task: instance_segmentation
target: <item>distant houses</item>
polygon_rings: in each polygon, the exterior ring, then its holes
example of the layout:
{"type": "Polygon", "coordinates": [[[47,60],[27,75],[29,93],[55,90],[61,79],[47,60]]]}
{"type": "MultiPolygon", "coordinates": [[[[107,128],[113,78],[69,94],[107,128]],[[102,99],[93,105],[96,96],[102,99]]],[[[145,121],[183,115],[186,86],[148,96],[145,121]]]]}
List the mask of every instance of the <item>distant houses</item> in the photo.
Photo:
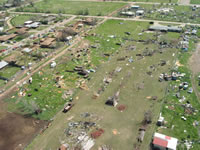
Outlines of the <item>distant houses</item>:
{"type": "Polygon", "coordinates": [[[26,21],[25,23],[24,21],[24,26],[27,28],[34,28],[34,29],[39,27],[40,23],[40,22],[26,21]]]}
{"type": "Polygon", "coordinates": [[[0,36],[0,42],[5,42],[14,38],[18,35],[16,34],[8,34],[10,35],[6,35],[0,36]]]}

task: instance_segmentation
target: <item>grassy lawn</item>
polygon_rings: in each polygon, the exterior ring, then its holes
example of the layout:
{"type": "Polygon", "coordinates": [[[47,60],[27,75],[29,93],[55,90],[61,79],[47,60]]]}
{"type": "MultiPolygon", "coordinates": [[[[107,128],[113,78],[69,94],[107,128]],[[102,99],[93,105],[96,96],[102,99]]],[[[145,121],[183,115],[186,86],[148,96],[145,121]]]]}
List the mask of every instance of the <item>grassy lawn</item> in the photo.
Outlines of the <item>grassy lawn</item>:
{"type": "Polygon", "coordinates": [[[36,20],[37,16],[37,15],[23,14],[21,15],[16,15],[11,21],[12,25],[16,26],[23,25],[25,24],[23,23],[29,20],[33,20],[32,21],[36,20]]]}
{"type": "Polygon", "coordinates": [[[0,74],[1,76],[9,79],[10,78],[14,75],[17,73],[15,72],[17,72],[21,69],[17,67],[13,67],[7,66],[9,67],[6,67],[1,70],[0,69],[0,74]]]}
{"type": "Polygon", "coordinates": [[[43,1],[36,3],[35,3],[34,7],[30,6],[24,7],[26,8],[16,9],[16,11],[34,12],[51,13],[55,13],[74,14],[93,15],[106,15],[119,8],[125,5],[124,3],[120,3],[104,2],[85,2],[75,1],[57,0],[49,0],[47,1],[43,1]]]}
{"type": "Polygon", "coordinates": [[[198,0],[191,0],[190,3],[191,4],[200,4],[200,1],[198,0]]]}

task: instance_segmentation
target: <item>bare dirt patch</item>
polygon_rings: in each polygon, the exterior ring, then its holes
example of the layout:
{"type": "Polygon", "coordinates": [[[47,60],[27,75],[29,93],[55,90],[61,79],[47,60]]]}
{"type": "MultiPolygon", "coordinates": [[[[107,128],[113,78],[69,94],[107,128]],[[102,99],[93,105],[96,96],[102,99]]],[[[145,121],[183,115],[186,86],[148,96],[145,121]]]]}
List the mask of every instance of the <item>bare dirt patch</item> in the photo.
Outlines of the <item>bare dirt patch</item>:
{"type": "Polygon", "coordinates": [[[10,97],[7,95],[5,95],[0,98],[0,150],[22,150],[32,139],[47,123],[46,121],[40,121],[33,118],[23,116],[18,114],[12,113],[7,111],[7,106],[6,104],[2,99],[10,97]]]}
{"type": "Polygon", "coordinates": [[[38,121],[32,118],[27,118],[23,116],[16,114],[7,112],[0,120],[0,149],[3,150],[15,150],[13,149],[19,150],[23,149],[26,145],[26,144],[30,142],[30,141],[36,133],[38,133],[41,128],[45,125],[45,121],[38,121]]]}

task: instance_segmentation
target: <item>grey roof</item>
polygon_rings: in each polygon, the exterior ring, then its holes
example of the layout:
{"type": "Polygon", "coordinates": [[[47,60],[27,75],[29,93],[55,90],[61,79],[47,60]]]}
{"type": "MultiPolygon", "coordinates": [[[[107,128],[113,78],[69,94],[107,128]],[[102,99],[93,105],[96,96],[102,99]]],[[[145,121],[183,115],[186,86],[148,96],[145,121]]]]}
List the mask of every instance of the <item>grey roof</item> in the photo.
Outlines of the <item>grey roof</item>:
{"type": "Polygon", "coordinates": [[[1,69],[7,66],[9,64],[7,62],[2,60],[1,62],[0,60],[0,69],[1,69]]]}
{"type": "Polygon", "coordinates": [[[181,32],[182,30],[182,28],[174,26],[168,27],[169,26],[157,25],[153,25],[149,27],[150,30],[154,30],[165,31],[174,31],[175,32],[176,31],[181,32]]]}
{"type": "Polygon", "coordinates": [[[158,26],[154,25],[149,27],[150,30],[154,30],[167,31],[168,30],[167,26],[160,26],[156,25],[158,26]]]}

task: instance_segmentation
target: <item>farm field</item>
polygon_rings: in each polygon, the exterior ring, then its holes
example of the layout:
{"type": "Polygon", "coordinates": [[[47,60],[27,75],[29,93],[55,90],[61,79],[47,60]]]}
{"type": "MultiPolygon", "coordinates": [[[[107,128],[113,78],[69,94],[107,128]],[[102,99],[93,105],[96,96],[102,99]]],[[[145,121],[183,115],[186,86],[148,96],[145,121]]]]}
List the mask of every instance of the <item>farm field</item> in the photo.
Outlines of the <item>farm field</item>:
{"type": "Polygon", "coordinates": [[[198,0],[191,0],[190,3],[191,4],[200,4],[200,1],[198,0]]]}
{"type": "MultiPolygon", "coordinates": [[[[88,37],[78,45],[71,51],[83,50],[90,45],[96,45],[97,48],[90,49],[89,55],[84,55],[74,59],[69,55],[63,56],[56,61],[58,65],[54,70],[47,67],[42,70],[33,77],[33,84],[25,86],[29,90],[25,93],[31,93],[37,99],[36,103],[41,107],[47,109],[37,116],[47,120],[53,112],[52,108],[62,108],[64,103],[61,97],[65,89],[74,91],[73,97],[75,105],[67,115],[60,112],[56,115],[55,119],[50,128],[47,129],[43,135],[39,135],[27,149],[35,149],[35,146],[45,149],[56,149],[60,144],[60,140],[68,142],[65,133],[62,131],[68,128],[67,124],[71,122],[77,122],[85,120],[79,116],[83,113],[87,112],[99,117],[100,121],[94,122],[105,131],[103,135],[99,139],[95,140],[95,149],[104,144],[108,145],[115,149],[132,149],[139,146],[136,140],[138,135],[138,131],[141,126],[146,111],[151,111],[153,115],[153,125],[156,122],[167,87],[167,83],[163,83],[158,82],[158,77],[160,73],[167,71],[172,67],[175,62],[176,56],[178,49],[174,48],[161,48],[156,44],[136,42],[142,40],[146,41],[156,39],[156,33],[141,32],[148,28],[149,24],[140,22],[123,21],[109,20],[90,33],[88,37]],[[72,70],[76,65],[80,66],[84,66],[88,69],[94,69],[98,72],[89,74],[89,82],[75,73],[67,72],[63,70],[72,70]],[[120,90],[119,105],[125,105],[126,108],[122,113],[115,107],[104,105],[108,97],[113,95],[120,90]],[[60,81],[66,83],[57,90],[56,85],[51,88],[56,75],[64,78],[60,81]],[[41,91],[45,95],[51,94],[50,99],[39,98],[36,94],[41,91]],[[144,58],[137,57],[136,54],[150,53],[155,50],[152,56],[144,56],[144,58]],[[49,89],[45,92],[42,87],[36,92],[33,88],[39,85],[40,84],[49,89]],[[108,76],[112,78],[112,82],[105,86],[104,79],[108,76]],[[168,64],[160,66],[161,60],[165,60],[168,64]],[[157,100],[154,101],[148,98],[152,96],[157,96],[157,100]],[[94,93],[100,93],[94,100],[94,93]],[[118,72],[114,71],[120,67],[122,70],[118,72]],[[125,32],[130,32],[132,35],[126,35],[125,32]],[[119,58],[126,58],[125,60],[119,61],[119,58]],[[122,46],[115,43],[124,43],[122,46]],[[136,47],[132,50],[127,47],[136,47]],[[110,31],[110,25],[114,30],[110,31]],[[152,72],[151,76],[146,72],[152,72]],[[56,98],[54,93],[58,93],[56,98]],[[130,40],[134,37],[134,41],[130,40]],[[142,108],[138,109],[142,104],[142,108]],[[42,139],[43,143],[39,143],[42,139]],[[123,129],[125,125],[127,128],[123,129]],[[49,117],[45,115],[47,113],[49,117]]],[[[142,144],[142,149],[147,149],[149,145],[155,126],[150,124],[147,129],[144,141],[142,144]]],[[[179,39],[180,34],[174,33],[165,33],[160,36],[158,40],[164,40],[172,44],[179,39]]],[[[22,103],[25,98],[30,102],[32,98],[25,96],[20,98],[22,103]]],[[[12,98],[13,102],[18,101],[19,97],[12,98]]],[[[93,130],[92,128],[88,132],[89,135],[93,130]]]]}
{"type": "Polygon", "coordinates": [[[125,5],[124,3],[100,2],[94,2],[76,1],[57,0],[51,0],[47,1],[42,1],[34,4],[34,6],[29,6],[17,9],[15,10],[18,11],[30,12],[51,13],[60,13],[67,14],[86,15],[96,15],[103,16],[108,14],[115,10],[124,6],[125,5]]]}

